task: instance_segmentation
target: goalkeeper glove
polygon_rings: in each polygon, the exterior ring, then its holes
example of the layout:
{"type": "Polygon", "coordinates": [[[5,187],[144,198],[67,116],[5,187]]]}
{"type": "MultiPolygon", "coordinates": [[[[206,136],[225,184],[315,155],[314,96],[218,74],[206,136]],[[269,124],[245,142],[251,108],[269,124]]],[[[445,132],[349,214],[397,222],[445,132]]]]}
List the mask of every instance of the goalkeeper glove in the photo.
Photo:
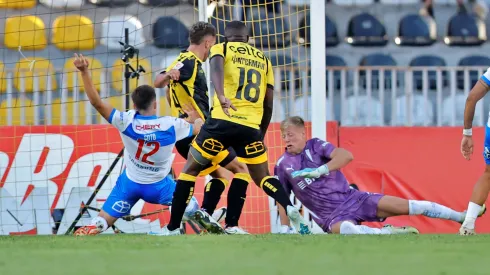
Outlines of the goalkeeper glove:
{"type": "Polygon", "coordinates": [[[312,178],[318,178],[323,175],[329,175],[329,169],[327,165],[325,164],[315,169],[313,168],[306,168],[302,170],[296,171],[291,174],[293,178],[299,177],[312,178]]]}

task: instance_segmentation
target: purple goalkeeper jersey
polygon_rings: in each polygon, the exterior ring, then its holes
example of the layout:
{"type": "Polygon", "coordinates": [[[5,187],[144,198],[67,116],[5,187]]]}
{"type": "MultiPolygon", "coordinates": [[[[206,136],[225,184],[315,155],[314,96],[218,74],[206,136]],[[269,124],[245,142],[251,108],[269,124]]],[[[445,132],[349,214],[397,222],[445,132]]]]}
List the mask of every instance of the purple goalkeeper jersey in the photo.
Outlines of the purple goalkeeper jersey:
{"type": "Polygon", "coordinates": [[[311,212],[314,219],[320,226],[327,221],[335,210],[350,197],[352,193],[347,180],[341,171],[333,171],[316,179],[310,179],[301,177],[293,178],[291,175],[292,172],[308,168],[317,168],[330,161],[330,155],[336,147],[331,144],[318,138],[314,138],[307,141],[305,148],[300,154],[295,155],[285,152],[278,160],[274,170],[276,175],[289,195],[292,190],[295,195],[302,203],[311,212]]]}

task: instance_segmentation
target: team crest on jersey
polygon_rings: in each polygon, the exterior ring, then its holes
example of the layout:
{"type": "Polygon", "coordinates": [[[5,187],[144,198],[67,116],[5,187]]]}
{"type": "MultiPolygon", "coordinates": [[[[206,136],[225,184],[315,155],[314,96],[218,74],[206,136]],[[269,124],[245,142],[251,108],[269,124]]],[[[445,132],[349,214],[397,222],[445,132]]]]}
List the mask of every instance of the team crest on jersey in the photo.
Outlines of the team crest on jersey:
{"type": "Polygon", "coordinates": [[[181,62],[177,62],[179,63],[176,63],[173,69],[174,69],[178,70],[184,66],[185,65],[181,62]]]}

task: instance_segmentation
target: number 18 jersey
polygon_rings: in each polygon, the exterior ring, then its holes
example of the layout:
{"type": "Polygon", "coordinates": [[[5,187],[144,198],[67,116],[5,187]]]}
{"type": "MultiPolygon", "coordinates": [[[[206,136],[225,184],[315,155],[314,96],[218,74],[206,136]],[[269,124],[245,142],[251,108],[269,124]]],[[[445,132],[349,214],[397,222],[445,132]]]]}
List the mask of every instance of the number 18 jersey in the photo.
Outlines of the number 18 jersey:
{"type": "Polygon", "coordinates": [[[270,60],[266,57],[264,53],[256,48],[246,43],[238,42],[227,42],[214,45],[211,49],[210,59],[219,56],[224,57],[224,91],[225,95],[237,109],[237,111],[230,110],[231,117],[225,115],[215,93],[213,101],[213,109],[211,115],[212,118],[226,120],[243,125],[258,129],[262,119],[263,113],[263,103],[267,87],[273,88],[274,84],[274,77],[270,60]]]}
{"type": "Polygon", "coordinates": [[[108,121],[120,131],[123,144],[125,146],[124,155],[124,161],[127,177],[132,181],[141,184],[150,184],[158,182],[165,178],[169,174],[172,163],[172,152],[176,141],[186,138],[192,135],[192,125],[182,119],[171,117],[143,116],[133,110],[127,112],[123,112],[113,109],[108,121]]]}

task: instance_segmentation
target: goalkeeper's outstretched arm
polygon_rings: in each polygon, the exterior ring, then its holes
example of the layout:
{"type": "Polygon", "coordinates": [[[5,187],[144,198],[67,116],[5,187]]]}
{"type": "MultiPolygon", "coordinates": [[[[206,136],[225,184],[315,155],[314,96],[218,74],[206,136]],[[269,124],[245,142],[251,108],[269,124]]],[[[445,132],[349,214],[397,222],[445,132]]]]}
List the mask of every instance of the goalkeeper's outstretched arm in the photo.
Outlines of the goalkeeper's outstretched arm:
{"type": "Polygon", "coordinates": [[[109,104],[103,101],[100,97],[92,81],[90,74],[88,70],[89,63],[87,59],[81,54],[79,55],[75,54],[75,58],[74,63],[75,67],[80,71],[85,91],[90,102],[99,113],[108,121],[110,117],[111,113],[114,108],[109,104]]]}

